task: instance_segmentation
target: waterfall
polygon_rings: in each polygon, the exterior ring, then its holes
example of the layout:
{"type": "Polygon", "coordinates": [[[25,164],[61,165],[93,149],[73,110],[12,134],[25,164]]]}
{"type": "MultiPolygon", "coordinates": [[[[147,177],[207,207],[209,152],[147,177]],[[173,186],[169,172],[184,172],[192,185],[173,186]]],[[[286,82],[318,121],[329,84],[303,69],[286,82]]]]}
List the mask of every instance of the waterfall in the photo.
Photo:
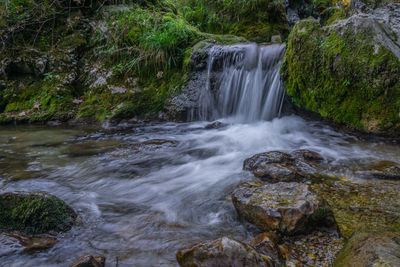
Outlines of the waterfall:
{"type": "Polygon", "coordinates": [[[284,96],[284,89],[281,83],[279,72],[284,52],[285,46],[278,44],[266,46],[259,46],[256,44],[239,44],[241,45],[223,46],[216,46],[212,47],[209,53],[206,84],[200,93],[198,109],[192,113],[190,119],[213,120],[220,118],[233,117],[235,121],[244,122],[248,122],[262,120],[270,120],[280,115],[284,96]]]}

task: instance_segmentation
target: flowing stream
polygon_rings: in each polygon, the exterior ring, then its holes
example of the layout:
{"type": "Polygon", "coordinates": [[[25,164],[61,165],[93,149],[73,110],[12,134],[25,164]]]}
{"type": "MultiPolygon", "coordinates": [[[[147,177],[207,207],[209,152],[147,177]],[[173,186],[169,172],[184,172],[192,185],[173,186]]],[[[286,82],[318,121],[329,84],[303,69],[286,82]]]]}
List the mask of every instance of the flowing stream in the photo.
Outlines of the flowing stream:
{"type": "Polygon", "coordinates": [[[400,154],[399,145],[360,140],[355,137],[337,132],[321,122],[306,120],[294,115],[267,120],[278,115],[283,95],[277,79],[282,48],[259,48],[245,47],[256,54],[250,63],[254,68],[226,66],[231,74],[223,75],[220,88],[220,95],[214,98],[217,112],[214,118],[226,117],[220,121],[226,125],[217,129],[205,129],[209,122],[126,124],[106,128],[80,127],[10,126],[0,128],[0,178],[2,191],[46,191],[64,200],[74,208],[81,217],[81,222],[70,231],[58,236],[59,242],[52,249],[32,254],[20,252],[15,248],[0,244],[0,266],[67,266],[85,253],[106,256],[108,265],[115,266],[116,262],[121,266],[178,266],[174,255],[179,249],[204,241],[226,236],[245,241],[252,239],[255,229],[239,221],[230,199],[230,192],[242,181],[257,180],[249,173],[242,170],[242,160],[257,153],[273,150],[289,151],[304,148],[320,152],[329,164],[328,172],[351,174],[351,170],[374,160],[387,160],[398,161],[400,154]]]}

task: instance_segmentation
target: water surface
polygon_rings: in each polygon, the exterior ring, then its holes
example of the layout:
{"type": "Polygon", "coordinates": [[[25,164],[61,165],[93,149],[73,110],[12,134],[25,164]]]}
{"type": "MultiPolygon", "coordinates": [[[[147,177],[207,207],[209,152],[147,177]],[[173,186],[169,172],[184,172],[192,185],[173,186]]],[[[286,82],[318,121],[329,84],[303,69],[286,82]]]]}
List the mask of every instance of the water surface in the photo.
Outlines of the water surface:
{"type": "Polygon", "coordinates": [[[315,150],[323,155],[330,166],[324,171],[351,175],[351,170],[375,160],[390,160],[398,162],[400,154],[399,145],[359,140],[355,137],[336,132],[321,122],[307,121],[296,116],[288,116],[268,122],[259,122],[248,124],[232,123],[227,119],[222,121],[229,125],[219,129],[205,130],[206,122],[123,125],[117,128],[77,128],[26,126],[0,127],[0,178],[2,190],[44,191],[55,195],[70,204],[81,216],[82,223],[59,237],[60,242],[49,250],[33,254],[15,254],[12,249],[0,253],[0,266],[66,266],[85,253],[106,256],[108,264],[114,266],[117,260],[120,266],[176,266],[175,253],[180,249],[198,242],[226,236],[246,241],[252,238],[255,231],[239,221],[230,199],[230,191],[241,182],[255,179],[251,174],[242,170],[243,160],[256,153],[274,150],[289,151],[302,148],[315,150]]]}

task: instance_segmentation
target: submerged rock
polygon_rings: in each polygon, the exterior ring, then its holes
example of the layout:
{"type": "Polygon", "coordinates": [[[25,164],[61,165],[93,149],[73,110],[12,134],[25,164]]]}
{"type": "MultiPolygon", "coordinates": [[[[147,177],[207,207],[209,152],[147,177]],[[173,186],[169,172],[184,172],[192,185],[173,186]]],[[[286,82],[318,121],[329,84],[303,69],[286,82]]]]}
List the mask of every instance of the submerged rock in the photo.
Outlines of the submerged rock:
{"type": "Polygon", "coordinates": [[[105,265],[105,261],[106,261],[105,257],[101,256],[97,257],[93,257],[92,255],[86,254],[77,260],[74,264],[70,265],[70,267],[104,267],[105,265]]]}
{"type": "Polygon", "coordinates": [[[369,166],[368,170],[358,171],[355,174],[363,178],[374,178],[379,179],[396,180],[400,180],[400,165],[394,162],[388,161],[379,161],[369,166]]]}
{"type": "Polygon", "coordinates": [[[334,266],[346,266],[350,267],[363,266],[400,266],[400,235],[392,232],[373,232],[369,233],[356,233],[347,243],[336,259],[334,266]]]}
{"type": "Polygon", "coordinates": [[[71,228],[77,217],[76,213],[65,202],[50,194],[42,192],[9,192],[0,194],[0,229],[7,231],[19,231],[31,234],[39,234],[53,231],[56,232],[63,232],[67,231],[71,228]]]}
{"type": "Polygon", "coordinates": [[[213,241],[198,244],[190,248],[181,250],[177,254],[177,260],[181,267],[187,267],[199,266],[204,267],[212,267],[216,266],[223,267],[229,267],[233,266],[238,267],[244,267],[273,266],[273,262],[262,256],[250,246],[243,243],[227,237],[223,237],[213,241]]]}
{"type": "Polygon", "coordinates": [[[285,234],[295,234],[309,231],[318,226],[333,226],[335,223],[331,210],[327,203],[310,190],[308,185],[293,182],[291,183],[262,184],[260,183],[246,183],[239,186],[232,194],[233,203],[239,214],[262,230],[269,231],[278,231],[285,234]]]}
{"type": "Polygon", "coordinates": [[[32,253],[41,251],[52,248],[55,244],[59,243],[57,239],[45,236],[37,237],[33,237],[25,235],[20,233],[15,232],[13,233],[0,233],[0,257],[8,255],[14,255],[18,253],[32,253]]]}
{"type": "Polygon", "coordinates": [[[205,129],[209,130],[212,129],[217,129],[225,127],[228,124],[223,123],[219,121],[217,121],[212,123],[211,123],[205,126],[205,129]]]}
{"type": "Polygon", "coordinates": [[[243,169],[250,171],[257,177],[270,182],[295,182],[302,181],[311,176],[315,175],[317,171],[314,164],[319,162],[324,158],[316,152],[307,150],[296,150],[290,154],[278,151],[274,151],[257,154],[249,158],[244,161],[243,169]]]}

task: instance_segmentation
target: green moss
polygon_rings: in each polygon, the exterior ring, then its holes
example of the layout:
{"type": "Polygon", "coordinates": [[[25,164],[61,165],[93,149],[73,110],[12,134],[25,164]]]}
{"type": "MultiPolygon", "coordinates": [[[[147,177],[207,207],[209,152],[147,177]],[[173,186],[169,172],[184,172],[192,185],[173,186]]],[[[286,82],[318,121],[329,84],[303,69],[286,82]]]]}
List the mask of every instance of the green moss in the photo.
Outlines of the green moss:
{"type": "Polygon", "coordinates": [[[51,195],[44,193],[32,193],[19,192],[15,193],[5,193],[0,196],[0,229],[7,231],[21,231],[30,234],[37,234],[46,233],[50,231],[55,231],[57,232],[69,230],[76,219],[76,215],[72,209],[61,200],[51,195]]]}
{"type": "Polygon", "coordinates": [[[344,238],[348,238],[357,231],[366,231],[387,229],[400,230],[400,215],[398,212],[400,205],[396,201],[398,193],[392,182],[386,181],[379,181],[379,183],[367,183],[359,184],[353,183],[344,179],[338,179],[335,181],[326,182],[312,185],[313,190],[317,192],[321,197],[327,201],[332,210],[340,232],[344,238]]]}
{"type": "Polygon", "coordinates": [[[381,46],[377,50],[370,39],[371,33],[369,28],[362,28],[356,33],[349,29],[339,33],[329,28],[322,28],[314,19],[307,19],[297,24],[290,35],[286,54],[281,71],[287,91],[297,105],[318,113],[337,122],[343,123],[360,130],[375,132],[386,132],[393,133],[400,130],[399,106],[400,102],[400,82],[398,74],[400,70],[400,61],[387,49],[381,46]]]}

